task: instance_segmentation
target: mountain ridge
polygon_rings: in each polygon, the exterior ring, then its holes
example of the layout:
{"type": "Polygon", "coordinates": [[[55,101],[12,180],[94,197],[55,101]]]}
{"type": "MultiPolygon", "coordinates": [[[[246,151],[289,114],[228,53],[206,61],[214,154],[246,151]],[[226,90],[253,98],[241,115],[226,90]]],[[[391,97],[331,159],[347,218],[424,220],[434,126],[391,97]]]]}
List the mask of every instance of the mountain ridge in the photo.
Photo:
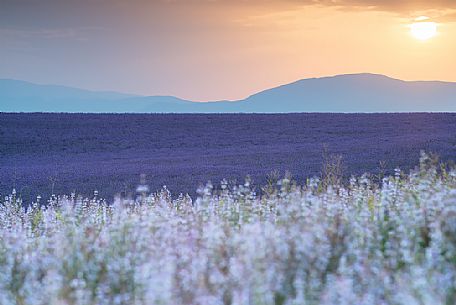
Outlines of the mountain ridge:
{"type": "Polygon", "coordinates": [[[275,113],[314,112],[456,112],[456,83],[441,81],[407,81],[389,77],[381,74],[367,73],[355,73],[302,79],[258,92],[240,100],[200,102],[191,101],[172,96],[142,96],[110,91],[94,91],[58,85],[40,85],[20,80],[0,79],[0,112],[80,112],[113,113],[275,113]]]}

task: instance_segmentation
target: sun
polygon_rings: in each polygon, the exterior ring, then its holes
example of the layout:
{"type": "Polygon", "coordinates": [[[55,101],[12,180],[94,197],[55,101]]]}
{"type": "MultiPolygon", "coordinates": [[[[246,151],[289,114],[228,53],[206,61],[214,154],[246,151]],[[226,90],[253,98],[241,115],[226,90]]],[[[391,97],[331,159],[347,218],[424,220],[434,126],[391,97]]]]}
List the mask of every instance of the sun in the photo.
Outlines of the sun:
{"type": "Polygon", "coordinates": [[[429,22],[430,18],[425,16],[422,16],[415,19],[415,22],[410,25],[410,29],[411,33],[415,38],[419,40],[424,41],[428,40],[436,36],[437,32],[437,24],[434,22],[430,21],[429,22]]]}

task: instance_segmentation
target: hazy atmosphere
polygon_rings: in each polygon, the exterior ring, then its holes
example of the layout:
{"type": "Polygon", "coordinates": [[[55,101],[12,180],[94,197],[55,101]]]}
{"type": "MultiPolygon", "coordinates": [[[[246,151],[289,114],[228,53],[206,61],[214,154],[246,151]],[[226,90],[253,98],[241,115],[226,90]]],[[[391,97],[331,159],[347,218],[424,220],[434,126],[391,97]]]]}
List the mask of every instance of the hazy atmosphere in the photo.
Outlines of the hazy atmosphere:
{"type": "Polygon", "coordinates": [[[376,1],[342,0],[338,1],[198,0],[151,1],[139,0],[124,1],[120,0],[0,0],[0,78],[18,79],[43,84],[57,84],[96,90],[111,90],[144,95],[170,95],[197,101],[242,99],[259,91],[304,78],[350,73],[367,72],[382,74],[406,80],[431,80],[456,81],[456,1],[376,1]],[[411,35],[410,26],[419,16],[426,16],[437,25],[437,35],[428,41],[419,40],[411,35]]]}

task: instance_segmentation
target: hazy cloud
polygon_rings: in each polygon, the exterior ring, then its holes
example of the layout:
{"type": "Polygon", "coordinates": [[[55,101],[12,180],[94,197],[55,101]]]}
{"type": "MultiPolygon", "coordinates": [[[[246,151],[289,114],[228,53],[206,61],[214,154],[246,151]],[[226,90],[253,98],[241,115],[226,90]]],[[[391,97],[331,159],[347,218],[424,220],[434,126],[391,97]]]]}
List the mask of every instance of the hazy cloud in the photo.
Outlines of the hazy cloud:
{"type": "Polygon", "coordinates": [[[411,16],[419,14],[428,14],[432,17],[439,18],[443,21],[455,21],[456,17],[455,13],[456,9],[456,1],[450,0],[435,0],[431,1],[425,0],[407,0],[403,1],[397,0],[323,0],[303,1],[295,0],[298,2],[305,2],[309,4],[314,4],[328,6],[339,7],[343,9],[354,9],[375,10],[396,13],[402,15],[411,16]]]}
{"type": "Polygon", "coordinates": [[[455,20],[456,4],[455,0],[347,0],[0,0],[0,23],[3,17],[4,22],[10,20],[9,16],[14,13],[32,17],[35,13],[38,17],[44,12],[48,11],[50,17],[58,18],[59,12],[69,9],[76,14],[89,10],[94,10],[101,14],[109,14],[111,10],[116,10],[137,9],[146,8],[150,9],[169,6],[181,6],[186,7],[189,11],[203,7],[201,6],[216,7],[222,5],[228,7],[254,7],[258,9],[264,8],[278,10],[286,10],[306,6],[320,6],[333,7],[345,10],[373,10],[390,12],[405,15],[415,15],[421,13],[429,12],[445,21],[451,21],[455,20]]]}
{"type": "Polygon", "coordinates": [[[86,33],[97,30],[98,32],[102,28],[84,27],[80,27],[78,28],[70,28],[48,29],[26,29],[4,28],[0,28],[0,36],[8,36],[21,37],[26,38],[31,36],[46,39],[68,39],[85,40],[86,33]]]}

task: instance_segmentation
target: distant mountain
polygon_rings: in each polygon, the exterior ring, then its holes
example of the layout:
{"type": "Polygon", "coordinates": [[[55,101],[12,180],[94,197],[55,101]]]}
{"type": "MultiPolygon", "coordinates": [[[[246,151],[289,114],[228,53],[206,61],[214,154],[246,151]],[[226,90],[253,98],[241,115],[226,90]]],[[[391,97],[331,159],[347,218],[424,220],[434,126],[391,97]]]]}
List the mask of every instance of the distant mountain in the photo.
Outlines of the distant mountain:
{"type": "Polygon", "coordinates": [[[134,96],[126,94],[110,92],[95,92],[59,86],[46,86],[11,80],[0,80],[0,112],[106,112],[153,113],[217,113],[232,112],[252,113],[325,112],[456,112],[456,83],[432,81],[403,81],[376,74],[351,74],[328,77],[306,79],[260,92],[243,100],[235,101],[194,102],[168,96],[134,96]]]}
{"type": "Polygon", "coordinates": [[[109,109],[115,106],[115,102],[125,99],[135,97],[134,95],[112,92],[98,92],[62,86],[48,85],[39,85],[23,81],[4,79],[0,79],[0,111],[5,112],[109,112],[109,109]]]}
{"type": "Polygon", "coordinates": [[[428,81],[417,81],[409,82],[390,78],[386,76],[373,74],[352,74],[330,77],[306,79],[258,93],[247,98],[244,110],[249,111],[261,108],[268,112],[429,112],[436,111],[441,112],[456,111],[456,83],[428,81]]]}

